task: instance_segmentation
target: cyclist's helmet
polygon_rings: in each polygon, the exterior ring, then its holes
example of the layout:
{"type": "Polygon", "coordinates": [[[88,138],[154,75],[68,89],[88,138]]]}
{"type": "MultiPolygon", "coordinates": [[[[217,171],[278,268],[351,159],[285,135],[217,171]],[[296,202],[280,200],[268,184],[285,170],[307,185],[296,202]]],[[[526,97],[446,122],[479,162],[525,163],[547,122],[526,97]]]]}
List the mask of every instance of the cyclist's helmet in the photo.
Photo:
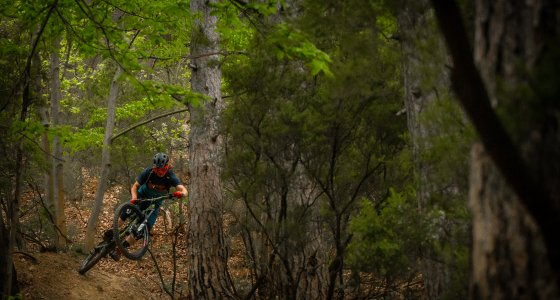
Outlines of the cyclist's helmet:
{"type": "Polygon", "coordinates": [[[153,160],[153,164],[155,166],[153,167],[162,168],[167,165],[167,164],[169,161],[169,157],[167,154],[163,153],[158,153],[154,156],[153,160]]]}

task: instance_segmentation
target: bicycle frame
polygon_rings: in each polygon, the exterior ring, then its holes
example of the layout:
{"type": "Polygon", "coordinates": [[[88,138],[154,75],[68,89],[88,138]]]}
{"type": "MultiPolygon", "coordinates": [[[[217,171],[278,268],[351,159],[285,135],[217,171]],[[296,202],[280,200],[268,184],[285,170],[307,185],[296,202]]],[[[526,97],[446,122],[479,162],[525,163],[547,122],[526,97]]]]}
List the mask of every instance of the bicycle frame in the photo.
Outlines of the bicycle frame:
{"type": "Polygon", "coordinates": [[[148,223],[149,218],[155,213],[155,209],[151,209],[157,201],[173,198],[173,194],[167,194],[162,196],[148,199],[139,199],[135,204],[125,203],[120,206],[115,215],[113,229],[117,246],[121,251],[123,255],[130,259],[137,260],[141,258],[146,252],[150,241],[148,223]],[[133,250],[129,249],[130,241],[126,245],[124,242],[131,236],[137,240],[143,239],[141,247],[133,250]],[[139,204],[149,202],[149,205],[145,208],[141,210],[139,204]],[[120,217],[124,214],[126,214],[126,219],[121,219],[120,217]],[[126,220],[127,224],[121,224],[122,220],[126,220]],[[150,211],[146,214],[149,209],[150,211]]]}
{"type": "Polygon", "coordinates": [[[155,211],[154,209],[149,209],[151,208],[153,204],[152,204],[144,210],[142,211],[143,213],[146,211],[150,210],[149,214],[148,215],[144,214],[143,219],[143,221],[139,223],[134,222],[136,217],[138,216],[134,216],[131,218],[133,218],[132,222],[127,225],[119,234],[120,239],[124,239],[131,233],[134,237],[138,237],[147,226],[148,228],[148,221],[155,211]]]}
{"type": "MultiPolygon", "coordinates": [[[[168,194],[166,195],[154,198],[144,199],[139,199],[138,198],[137,203],[150,202],[150,205],[143,210],[142,211],[144,215],[144,219],[137,230],[137,232],[141,232],[147,225],[148,227],[148,221],[150,217],[154,214],[155,210],[153,206],[155,205],[156,201],[168,199],[172,198],[173,196],[172,194],[168,194]],[[146,216],[145,212],[149,210],[150,211],[146,216]],[[142,226],[142,228],[139,227],[142,226]]],[[[163,204],[165,202],[162,202],[162,206],[163,204]]]]}
{"type": "MultiPolygon", "coordinates": [[[[168,194],[159,197],[147,199],[140,199],[138,203],[147,202],[151,202],[147,208],[141,211],[139,208],[129,203],[123,203],[117,208],[114,216],[112,234],[110,240],[104,238],[100,243],[96,245],[82,263],[78,271],[82,276],[95,265],[99,260],[105,256],[116,247],[123,248],[122,243],[130,233],[135,237],[136,237],[144,233],[144,231],[148,225],[148,220],[155,212],[154,208],[147,214],[144,213],[151,208],[156,201],[174,198],[172,194],[168,194]],[[126,226],[120,230],[115,229],[122,212],[126,207],[133,207],[136,211],[134,215],[129,216],[137,219],[139,216],[144,219],[140,222],[138,222],[134,219],[126,226]]],[[[149,237],[145,238],[140,252],[133,254],[128,253],[127,257],[131,259],[139,259],[146,253],[149,242],[149,237]]]]}

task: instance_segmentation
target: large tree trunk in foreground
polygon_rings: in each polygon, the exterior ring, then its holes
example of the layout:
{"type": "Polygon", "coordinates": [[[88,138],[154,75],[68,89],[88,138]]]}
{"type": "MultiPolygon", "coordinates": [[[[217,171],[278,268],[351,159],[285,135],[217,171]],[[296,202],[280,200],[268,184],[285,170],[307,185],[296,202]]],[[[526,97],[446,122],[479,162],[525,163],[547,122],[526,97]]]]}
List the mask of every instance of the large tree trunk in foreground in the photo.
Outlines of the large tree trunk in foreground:
{"type": "Polygon", "coordinates": [[[480,72],[475,68],[459,13],[454,1],[444,0],[432,0],[454,62],[453,79],[456,90],[485,147],[475,146],[472,156],[470,203],[473,215],[472,299],[559,299],[560,243],[557,231],[560,226],[559,218],[560,176],[560,109],[557,101],[560,96],[557,67],[560,61],[559,28],[559,2],[554,0],[530,1],[512,0],[476,1],[474,56],[480,72]],[[498,119],[495,107],[504,112],[504,118],[498,119]],[[509,120],[507,132],[502,120],[509,120]]]}
{"type": "Polygon", "coordinates": [[[209,99],[198,107],[190,106],[191,127],[190,134],[189,198],[189,235],[187,240],[189,267],[189,291],[191,299],[219,299],[228,298],[233,295],[233,286],[227,270],[228,251],[225,244],[223,228],[223,203],[220,162],[223,150],[223,138],[218,131],[218,117],[224,105],[221,93],[221,72],[218,53],[219,48],[216,30],[217,20],[216,16],[211,16],[211,5],[217,1],[193,0],[191,4],[191,12],[195,18],[193,29],[191,54],[194,58],[191,63],[192,69],[191,83],[193,91],[199,93],[207,95],[209,99]]]}
{"type": "MultiPolygon", "coordinates": [[[[514,94],[526,88],[536,88],[538,94],[539,85],[531,87],[527,79],[527,71],[535,79],[537,64],[543,57],[548,37],[555,39],[558,48],[559,11],[557,1],[525,1],[502,0],[498,1],[476,1],[475,59],[495,107],[516,106],[524,114],[540,114],[548,110],[552,115],[538,118],[542,120],[517,120],[521,126],[530,126],[528,132],[534,136],[521,136],[520,140],[524,145],[521,155],[536,172],[535,176],[553,183],[547,186],[546,181],[539,181],[550,195],[558,200],[560,145],[559,127],[560,117],[557,104],[542,111],[528,103],[530,96],[519,97],[514,94]]],[[[474,240],[473,255],[473,299],[556,299],[560,297],[549,262],[541,230],[513,192],[482,148],[477,146],[473,152],[470,201],[474,216],[473,231],[474,240]]],[[[549,105],[541,99],[541,104],[549,105]]]]}
{"type": "Polygon", "coordinates": [[[525,208],[521,206],[516,196],[507,185],[481,145],[476,145],[473,150],[472,161],[470,201],[473,217],[473,235],[471,299],[558,299],[558,291],[555,286],[546,254],[546,250],[535,222],[528,214],[525,208]]]}

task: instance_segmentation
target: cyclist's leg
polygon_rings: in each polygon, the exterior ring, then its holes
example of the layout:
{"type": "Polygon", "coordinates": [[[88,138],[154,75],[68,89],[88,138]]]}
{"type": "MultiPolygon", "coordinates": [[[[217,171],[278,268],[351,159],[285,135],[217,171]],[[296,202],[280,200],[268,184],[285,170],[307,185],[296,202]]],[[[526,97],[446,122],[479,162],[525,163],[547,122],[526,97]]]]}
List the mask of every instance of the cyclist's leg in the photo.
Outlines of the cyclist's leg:
{"type": "MultiPolygon", "coordinates": [[[[131,216],[132,212],[128,212],[124,210],[119,217],[118,222],[118,226],[121,227],[123,226],[125,221],[131,216]]],[[[108,254],[116,261],[120,260],[121,252],[118,246],[114,249],[108,254]]],[[[135,242],[135,238],[131,235],[127,235],[124,242],[123,241],[123,246],[127,247],[127,248],[135,242]]]]}
{"type": "MultiPolygon", "coordinates": [[[[118,224],[119,222],[119,226],[121,226],[123,225],[125,220],[131,215],[131,213],[124,211],[123,211],[119,217],[118,224]]],[[[113,230],[111,229],[107,229],[103,234],[103,239],[106,241],[111,241],[113,238],[113,230]]]]}
{"type": "MultiPolygon", "coordinates": [[[[128,217],[132,214],[132,212],[128,212],[124,210],[119,217],[118,222],[118,226],[120,227],[124,225],[124,223],[128,217]]],[[[127,248],[132,245],[133,245],[136,240],[135,239],[132,235],[127,235],[124,242],[123,241],[123,246],[127,247],[127,248]]],[[[121,255],[120,250],[117,246],[110,254],[111,257],[115,260],[119,260],[121,255]]],[[[142,209],[142,207],[140,204],[140,209],[142,209]]]]}
{"type": "MultiPolygon", "coordinates": [[[[136,238],[132,235],[128,235],[126,238],[124,243],[122,244],[126,247],[133,246],[136,241],[136,238]]],[[[144,203],[136,204],[134,205],[136,205],[143,211],[150,206],[150,203],[146,202],[142,202],[144,203]]],[[[121,214],[121,218],[119,218],[119,226],[122,226],[127,217],[131,215],[129,213],[124,219],[122,215],[121,214]]],[[[151,228],[151,226],[149,223],[149,228],[151,228]]],[[[159,207],[155,208],[158,209],[159,209],[159,207]]],[[[156,213],[157,215],[157,210],[156,213]]]]}
{"type": "Polygon", "coordinates": [[[133,213],[131,212],[127,212],[127,210],[122,210],[124,211],[120,214],[118,222],[119,226],[122,226],[124,222],[129,217],[133,213]]]}

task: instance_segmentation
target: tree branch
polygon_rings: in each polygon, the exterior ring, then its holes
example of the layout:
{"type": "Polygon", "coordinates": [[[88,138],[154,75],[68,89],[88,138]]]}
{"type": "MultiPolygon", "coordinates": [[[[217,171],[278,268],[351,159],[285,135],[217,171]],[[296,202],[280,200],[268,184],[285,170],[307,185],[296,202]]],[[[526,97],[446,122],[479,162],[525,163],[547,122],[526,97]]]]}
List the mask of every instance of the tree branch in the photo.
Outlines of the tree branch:
{"type": "Polygon", "coordinates": [[[154,255],[151,250],[151,249],[148,248],[148,252],[149,252],[154,263],[154,265],[157,271],[159,278],[161,282],[161,288],[173,299],[175,299],[173,293],[170,291],[168,289],[165,284],[161,271],[157,263],[157,261],[154,255]]]}
{"type": "Polygon", "coordinates": [[[117,138],[122,135],[136,128],[141,126],[158,119],[171,115],[184,112],[190,110],[187,108],[179,110],[162,114],[154,117],[145,121],[140,122],[135,124],[128,128],[116,134],[112,137],[111,138],[111,142],[112,142],[117,138]]]}

